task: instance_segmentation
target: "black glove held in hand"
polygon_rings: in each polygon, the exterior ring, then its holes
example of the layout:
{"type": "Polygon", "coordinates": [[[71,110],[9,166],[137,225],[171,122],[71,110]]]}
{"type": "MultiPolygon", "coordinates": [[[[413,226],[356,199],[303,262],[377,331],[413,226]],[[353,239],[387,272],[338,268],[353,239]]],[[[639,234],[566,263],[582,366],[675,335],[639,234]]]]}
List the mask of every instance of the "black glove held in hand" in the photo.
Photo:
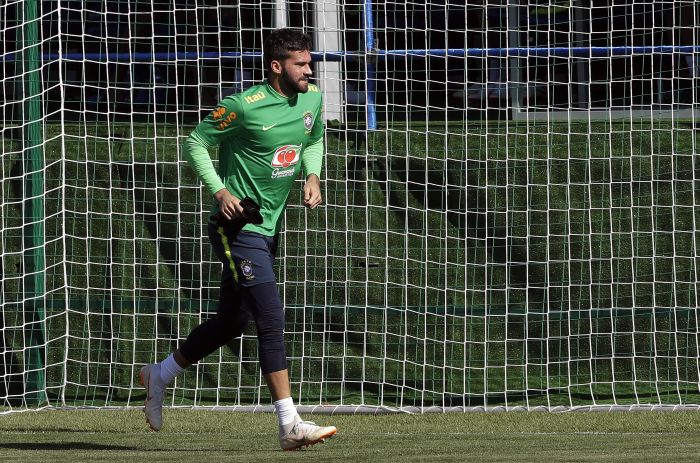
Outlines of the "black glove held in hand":
{"type": "Polygon", "coordinates": [[[260,212],[260,207],[252,198],[246,197],[240,201],[240,204],[243,209],[243,217],[238,217],[232,220],[228,220],[218,211],[212,218],[217,224],[226,228],[230,228],[232,227],[239,230],[244,226],[249,223],[258,225],[263,223],[263,218],[260,212]]]}

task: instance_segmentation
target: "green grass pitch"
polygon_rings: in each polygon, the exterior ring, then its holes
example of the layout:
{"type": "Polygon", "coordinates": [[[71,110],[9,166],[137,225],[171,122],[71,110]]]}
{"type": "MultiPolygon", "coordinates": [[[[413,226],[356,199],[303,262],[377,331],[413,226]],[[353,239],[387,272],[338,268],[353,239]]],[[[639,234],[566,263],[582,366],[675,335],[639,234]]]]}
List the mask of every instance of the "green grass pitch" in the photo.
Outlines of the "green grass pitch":
{"type": "Polygon", "coordinates": [[[87,410],[43,411],[8,415],[0,417],[0,461],[62,462],[101,461],[233,462],[320,461],[364,462],[489,461],[607,461],[697,461],[700,450],[700,412],[635,412],[505,413],[350,415],[306,415],[320,424],[332,424],[338,427],[338,435],[326,443],[293,453],[279,451],[276,435],[276,419],[273,415],[220,411],[170,409],[165,411],[165,428],[159,433],[149,432],[140,410],[87,410]]]}

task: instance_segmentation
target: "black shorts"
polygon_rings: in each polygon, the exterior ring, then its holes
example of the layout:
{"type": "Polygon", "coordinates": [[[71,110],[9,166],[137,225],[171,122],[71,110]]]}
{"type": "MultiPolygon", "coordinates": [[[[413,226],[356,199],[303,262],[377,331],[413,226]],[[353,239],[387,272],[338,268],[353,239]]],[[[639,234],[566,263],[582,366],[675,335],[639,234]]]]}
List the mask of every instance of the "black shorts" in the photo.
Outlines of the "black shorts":
{"type": "Polygon", "coordinates": [[[209,237],[216,256],[223,263],[222,278],[222,284],[233,281],[236,286],[249,287],[261,283],[276,282],[274,271],[275,255],[278,242],[278,236],[270,237],[253,232],[232,230],[218,224],[209,223],[209,237]]]}

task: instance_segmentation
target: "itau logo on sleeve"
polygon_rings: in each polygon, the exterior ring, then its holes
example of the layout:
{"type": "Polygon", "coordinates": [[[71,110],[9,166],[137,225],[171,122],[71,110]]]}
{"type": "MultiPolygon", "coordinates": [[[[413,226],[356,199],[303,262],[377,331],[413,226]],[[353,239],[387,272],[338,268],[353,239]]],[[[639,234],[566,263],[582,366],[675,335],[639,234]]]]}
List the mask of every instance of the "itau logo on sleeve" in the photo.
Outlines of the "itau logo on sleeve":
{"type": "Polygon", "coordinates": [[[276,149],[273,155],[271,166],[273,167],[272,178],[277,178],[293,176],[295,172],[295,165],[299,162],[301,151],[301,145],[285,145],[276,149]]]}

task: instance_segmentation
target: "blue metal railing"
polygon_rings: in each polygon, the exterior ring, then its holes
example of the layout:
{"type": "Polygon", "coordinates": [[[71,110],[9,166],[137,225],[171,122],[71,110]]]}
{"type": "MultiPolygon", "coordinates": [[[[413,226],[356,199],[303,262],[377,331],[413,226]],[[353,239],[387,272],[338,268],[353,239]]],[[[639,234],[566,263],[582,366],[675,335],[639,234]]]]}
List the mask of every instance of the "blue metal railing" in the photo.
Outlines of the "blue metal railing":
{"type": "MultiPolygon", "coordinates": [[[[605,47],[535,47],[444,49],[404,49],[386,50],[374,49],[374,42],[370,41],[367,32],[366,37],[367,49],[361,52],[355,51],[338,51],[312,52],[313,60],[340,61],[347,59],[358,59],[369,55],[379,57],[544,57],[579,58],[606,57],[677,53],[685,54],[700,53],[700,46],[627,46],[605,47]]],[[[69,60],[81,61],[88,60],[100,62],[160,62],[164,63],[187,60],[223,60],[232,59],[255,60],[263,58],[261,52],[137,52],[133,53],[43,53],[42,61],[69,60]]],[[[0,61],[12,62],[18,59],[15,53],[0,54],[0,61]]]]}

